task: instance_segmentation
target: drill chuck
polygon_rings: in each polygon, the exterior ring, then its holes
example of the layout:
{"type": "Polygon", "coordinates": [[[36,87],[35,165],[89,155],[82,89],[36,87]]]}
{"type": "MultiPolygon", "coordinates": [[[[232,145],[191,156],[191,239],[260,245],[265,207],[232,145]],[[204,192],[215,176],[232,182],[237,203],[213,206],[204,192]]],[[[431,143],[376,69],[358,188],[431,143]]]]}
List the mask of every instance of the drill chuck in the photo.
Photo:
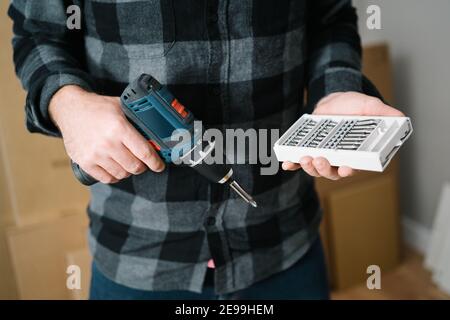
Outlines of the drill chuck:
{"type": "Polygon", "coordinates": [[[190,162],[192,168],[211,181],[221,184],[227,184],[243,199],[254,207],[258,206],[252,197],[232,178],[233,172],[232,168],[226,164],[220,164],[214,163],[211,159],[215,146],[215,142],[200,142],[185,155],[185,157],[180,158],[186,162],[186,157],[191,157],[187,160],[190,162]]]}

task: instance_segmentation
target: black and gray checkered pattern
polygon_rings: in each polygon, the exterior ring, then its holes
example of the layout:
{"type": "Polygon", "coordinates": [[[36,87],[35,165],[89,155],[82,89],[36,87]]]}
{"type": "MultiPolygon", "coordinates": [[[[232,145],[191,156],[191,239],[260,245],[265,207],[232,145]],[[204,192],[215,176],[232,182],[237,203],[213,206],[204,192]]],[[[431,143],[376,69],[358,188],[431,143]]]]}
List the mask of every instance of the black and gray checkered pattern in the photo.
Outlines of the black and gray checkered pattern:
{"type": "MultiPolygon", "coordinates": [[[[62,85],[75,84],[102,94],[119,95],[128,83],[143,72],[151,74],[164,84],[209,127],[230,128],[278,129],[283,133],[303,112],[311,111],[319,99],[334,91],[360,91],[375,95],[376,91],[360,72],[360,42],[356,27],[356,16],[350,1],[312,0],[207,0],[137,0],[35,1],[13,0],[8,13],[14,22],[14,58],[18,75],[28,93],[26,105],[27,124],[30,131],[59,136],[58,132],[49,119],[47,109],[50,98],[62,85]],[[74,32],[66,28],[66,7],[77,3],[82,9],[82,29],[74,32]],[[303,106],[304,88],[308,89],[309,104],[303,106]]],[[[90,244],[97,265],[104,274],[115,281],[130,287],[149,290],[182,290],[201,291],[208,260],[213,257],[216,265],[215,284],[217,293],[233,292],[287,268],[301,258],[317,235],[321,214],[312,179],[302,172],[285,172],[281,170],[274,176],[261,176],[261,165],[234,165],[235,177],[256,199],[259,208],[250,207],[223,186],[210,183],[190,169],[171,165],[161,174],[149,172],[132,177],[114,185],[95,185],[91,190],[92,196],[88,211],[90,219],[90,244]]]]}

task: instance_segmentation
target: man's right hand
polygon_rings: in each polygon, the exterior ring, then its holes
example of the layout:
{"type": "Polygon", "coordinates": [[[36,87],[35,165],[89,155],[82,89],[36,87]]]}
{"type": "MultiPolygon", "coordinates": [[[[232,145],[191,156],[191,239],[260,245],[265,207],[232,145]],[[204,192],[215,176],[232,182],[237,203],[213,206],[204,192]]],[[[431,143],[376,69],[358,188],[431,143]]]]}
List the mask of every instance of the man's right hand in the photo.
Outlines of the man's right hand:
{"type": "Polygon", "coordinates": [[[148,168],[156,172],[164,170],[165,165],[157,153],[141,134],[130,124],[122,112],[120,98],[100,95],[88,92],[77,86],[69,85],[63,87],[55,93],[50,102],[49,111],[52,120],[61,131],[66,151],[70,158],[91,176],[103,183],[114,183],[133,174],[140,174],[148,168]]]}

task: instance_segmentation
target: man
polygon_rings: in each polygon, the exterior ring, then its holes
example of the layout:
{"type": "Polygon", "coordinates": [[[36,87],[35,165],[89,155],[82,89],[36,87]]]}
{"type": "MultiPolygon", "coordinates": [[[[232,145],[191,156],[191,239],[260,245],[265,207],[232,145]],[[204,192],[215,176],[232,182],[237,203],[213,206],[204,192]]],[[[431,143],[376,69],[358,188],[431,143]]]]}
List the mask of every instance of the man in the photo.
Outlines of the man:
{"type": "Polygon", "coordinates": [[[165,165],[151,146],[126,120],[120,108],[119,95],[128,83],[142,73],[149,73],[165,85],[207,126],[221,129],[232,128],[278,129],[283,133],[302,113],[380,115],[402,115],[398,111],[384,104],[375,89],[360,71],[360,41],[356,26],[357,17],[350,1],[253,1],[249,0],[157,1],[28,1],[14,0],[8,12],[14,23],[14,59],[18,75],[28,93],[26,108],[28,130],[63,138],[67,154],[91,175],[102,182],[91,188],[91,200],[88,210],[90,221],[90,245],[94,257],[91,299],[229,298],[328,299],[328,289],[322,251],[318,234],[321,214],[311,175],[337,179],[353,174],[349,167],[332,168],[326,159],[305,157],[299,164],[285,163],[277,175],[260,175],[260,165],[234,165],[235,177],[255,198],[259,208],[250,207],[222,186],[211,183],[188,168],[165,165]],[[66,28],[66,8],[73,3],[81,8],[82,26],[79,31],[66,28]],[[307,89],[308,103],[303,107],[303,88],[307,89]]]}

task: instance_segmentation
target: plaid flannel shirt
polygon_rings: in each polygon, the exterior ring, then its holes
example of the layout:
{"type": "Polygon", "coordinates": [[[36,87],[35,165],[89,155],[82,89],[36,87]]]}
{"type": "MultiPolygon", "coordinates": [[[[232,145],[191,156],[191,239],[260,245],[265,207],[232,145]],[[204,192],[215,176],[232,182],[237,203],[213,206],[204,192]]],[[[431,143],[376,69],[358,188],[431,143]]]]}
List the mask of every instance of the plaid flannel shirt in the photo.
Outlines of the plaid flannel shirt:
{"type": "MultiPolygon", "coordinates": [[[[55,0],[35,1],[13,0],[8,13],[14,22],[14,59],[17,73],[28,93],[26,104],[27,127],[31,131],[59,137],[59,132],[49,119],[48,104],[53,94],[64,85],[73,84],[101,94],[119,95],[128,83],[144,72],[151,74],[163,84],[167,84],[174,95],[208,126],[221,129],[234,128],[279,129],[282,134],[302,113],[311,112],[319,99],[332,92],[343,91],[358,91],[377,96],[376,91],[360,72],[361,47],[356,25],[357,17],[350,1],[312,0],[225,0],[71,1],[55,0]],[[66,26],[66,7],[74,3],[82,9],[82,30],[69,30],[66,26]],[[303,106],[304,88],[308,91],[308,104],[303,106]]],[[[97,266],[105,275],[118,283],[135,288],[149,290],[188,290],[198,292],[202,290],[208,260],[213,257],[215,264],[215,286],[218,294],[236,291],[289,267],[302,257],[317,236],[321,213],[312,178],[301,172],[285,172],[281,170],[275,175],[260,176],[261,164],[233,165],[235,179],[253,195],[259,206],[255,209],[239,199],[226,188],[209,182],[191,169],[169,165],[163,173],[146,172],[113,185],[97,184],[91,188],[91,200],[88,209],[90,220],[90,245],[97,266]]]]}

